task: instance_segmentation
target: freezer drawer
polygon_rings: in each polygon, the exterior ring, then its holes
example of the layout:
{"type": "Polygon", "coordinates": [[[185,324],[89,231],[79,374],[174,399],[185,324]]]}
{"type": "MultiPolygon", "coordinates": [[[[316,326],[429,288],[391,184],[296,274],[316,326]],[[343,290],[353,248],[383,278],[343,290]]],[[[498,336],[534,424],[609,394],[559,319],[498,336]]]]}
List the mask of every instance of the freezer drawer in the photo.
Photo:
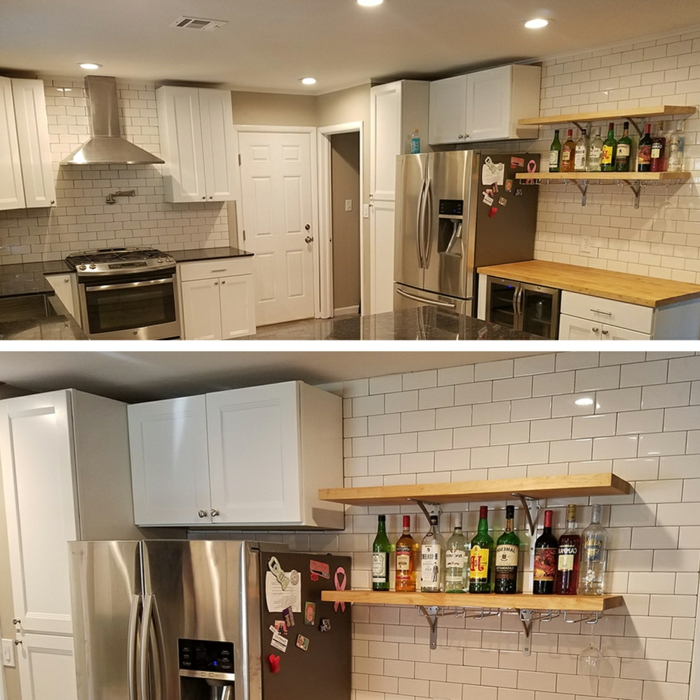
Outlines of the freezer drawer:
{"type": "Polygon", "coordinates": [[[463,315],[472,316],[472,299],[462,299],[434,293],[400,284],[395,284],[394,310],[404,310],[426,305],[432,306],[463,315]]]}

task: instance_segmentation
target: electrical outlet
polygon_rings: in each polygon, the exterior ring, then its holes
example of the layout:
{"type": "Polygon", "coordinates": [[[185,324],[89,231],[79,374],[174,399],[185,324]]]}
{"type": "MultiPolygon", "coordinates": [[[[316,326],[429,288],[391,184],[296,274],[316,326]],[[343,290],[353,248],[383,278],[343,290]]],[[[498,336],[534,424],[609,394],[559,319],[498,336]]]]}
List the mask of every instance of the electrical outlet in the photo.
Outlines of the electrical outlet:
{"type": "Polygon", "coordinates": [[[353,204],[351,199],[347,199],[346,201],[345,199],[345,212],[352,212],[353,206],[353,204]]]}
{"type": "Polygon", "coordinates": [[[593,249],[591,244],[591,240],[590,236],[583,236],[581,240],[580,251],[581,255],[593,255],[593,249]]]}
{"type": "Polygon", "coordinates": [[[370,211],[369,204],[364,204],[363,207],[363,217],[365,218],[369,218],[370,216],[370,211]]]}
{"type": "Polygon", "coordinates": [[[15,662],[14,645],[13,640],[9,639],[2,639],[2,651],[3,665],[7,667],[15,667],[15,662]]]}

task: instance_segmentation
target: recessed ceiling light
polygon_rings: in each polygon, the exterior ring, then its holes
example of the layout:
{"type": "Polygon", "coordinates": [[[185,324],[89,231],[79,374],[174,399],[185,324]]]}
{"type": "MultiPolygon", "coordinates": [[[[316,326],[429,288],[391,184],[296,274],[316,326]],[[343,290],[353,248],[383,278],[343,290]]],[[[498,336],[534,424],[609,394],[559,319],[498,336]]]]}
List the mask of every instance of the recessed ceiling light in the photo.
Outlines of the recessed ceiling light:
{"type": "Polygon", "coordinates": [[[375,6],[379,5],[383,3],[383,0],[357,0],[358,4],[362,6],[375,6]]]}
{"type": "Polygon", "coordinates": [[[102,64],[87,62],[86,63],[82,63],[78,64],[82,69],[87,70],[96,70],[102,67],[102,64]]]}
{"type": "Polygon", "coordinates": [[[525,27],[531,29],[537,29],[542,28],[548,25],[548,20],[541,18],[536,18],[525,22],[525,27]]]}
{"type": "Polygon", "coordinates": [[[311,77],[307,77],[301,79],[302,84],[307,85],[312,85],[316,83],[317,82],[315,78],[311,77]]]}

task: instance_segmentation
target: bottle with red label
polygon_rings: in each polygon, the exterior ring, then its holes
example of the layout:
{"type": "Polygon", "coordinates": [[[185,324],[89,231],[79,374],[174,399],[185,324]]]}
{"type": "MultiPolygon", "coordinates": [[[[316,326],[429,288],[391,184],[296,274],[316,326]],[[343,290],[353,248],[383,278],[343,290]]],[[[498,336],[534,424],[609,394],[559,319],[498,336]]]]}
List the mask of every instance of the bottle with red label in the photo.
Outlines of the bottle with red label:
{"type": "Polygon", "coordinates": [[[573,130],[569,128],[566,140],[562,147],[561,158],[561,172],[574,172],[575,160],[575,154],[576,144],[573,139],[573,130]]]}
{"type": "Polygon", "coordinates": [[[412,592],[416,592],[416,587],[417,569],[420,552],[420,544],[410,535],[411,523],[411,519],[410,515],[403,515],[403,531],[401,536],[397,541],[395,546],[396,554],[396,566],[395,591],[412,592]]]}
{"type": "Polygon", "coordinates": [[[638,145],[637,162],[637,172],[651,172],[651,161],[652,139],[650,133],[650,124],[647,123],[645,127],[645,132],[638,145]]]}
{"type": "Polygon", "coordinates": [[[471,541],[470,560],[469,593],[488,593],[493,592],[494,540],[488,533],[488,506],[481,506],[477,533],[471,541]]]}
{"type": "Polygon", "coordinates": [[[666,169],[666,139],[663,133],[663,122],[660,121],[656,135],[652,138],[650,170],[652,172],[664,172],[666,169]]]}
{"type": "Polygon", "coordinates": [[[557,567],[558,541],[552,533],[552,523],[553,511],[545,509],[544,518],[544,527],[542,533],[535,543],[535,549],[533,579],[533,594],[554,594],[557,567]]]}

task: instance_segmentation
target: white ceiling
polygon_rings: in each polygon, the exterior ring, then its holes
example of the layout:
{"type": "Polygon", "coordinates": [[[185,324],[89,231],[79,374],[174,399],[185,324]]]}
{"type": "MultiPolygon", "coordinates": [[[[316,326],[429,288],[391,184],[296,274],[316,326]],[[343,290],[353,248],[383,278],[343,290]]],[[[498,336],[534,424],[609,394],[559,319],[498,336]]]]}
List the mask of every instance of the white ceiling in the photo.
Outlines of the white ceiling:
{"type": "Polygon", "coordinates": [[[152,351],[106,352],[102,351],[58,352],[0,352],[0,382],[31,392],[40,392],[68,388],[73,388],[128,402],[155,400],[289,380],[302,380],[313,385],[363,378],[499,360],[535,354],[534,352],[490,352],[461,350],[457,352],[365,351],[349,352],[304,350],[300,351],[266,351],[255,349],[249,351],[152,351]]]}
{"type": "Polygon", "coordinates": [[[625,5],[604,0],[387,0],[377,8],[362,8],[353,0],[123,0],[117,3],[76,0],[0,0],[0,68],[64,76],[83,75],[76,63],[89,60],[103,64],[101,74],[160,81],[176,80],[218,83],[236,89],[319,94],[355,85],[397,77],[432,77],[457,72],[462,68],[543,57],[676,30],[700,23],[700,3],[696,0],[636,0],[625,5]],[[213,33],[168,27],[182,15],[229,21],[213,33]],[[539,31],[526,30],[521,23],[535,16],[551,17],[551,26],[539,31]],[[319,79],[316,86],[304,89],[298,79],[310,75],[319,79]]]}

